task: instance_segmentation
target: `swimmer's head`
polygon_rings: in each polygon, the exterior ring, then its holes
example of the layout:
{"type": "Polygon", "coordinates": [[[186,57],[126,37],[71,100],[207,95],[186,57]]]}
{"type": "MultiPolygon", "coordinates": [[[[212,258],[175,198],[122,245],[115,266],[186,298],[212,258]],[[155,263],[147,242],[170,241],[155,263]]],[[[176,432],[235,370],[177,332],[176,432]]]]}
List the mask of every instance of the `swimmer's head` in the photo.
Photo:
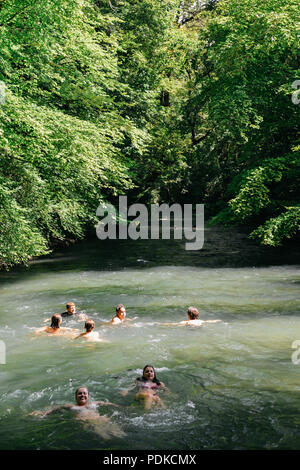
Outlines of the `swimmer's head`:
{"type": "Polygon", "coordinates": [[[198,308],[193,307],[189,307],[187,313],[188,316],[190,320],[193,320],[198,319],[199,315],[199,313],[197,309],[198,308]]]}
{"type": "Polygon", "coordinates": [[[94,320],[90,319],[87,319],[85,323],[85,328],[87,332],[91,332],[94,328],[95,327],[95,323],[94,320]]]}
{"type": "Polygon", "coordinates": [[[51,319],[51,328],[57,329],[60,328],[61,322],[62,322],[62,318],[60,314],[54,314],[51,319]]]}
{"type": "Polygon", "coordinates": [[[153,382],[158,384],[159,385],[160,383],[157,378],[156,375],[154,367],[151,365],[146,365],[143,370],[143,374],[142,379],[143,380],[149,381],[147,380],[153,381],[153,382]]]}
{"type": "Polygon", "coordinates": [[[120,319],[124,319],[126,316],[126,310],[123,304],[119,304],[116,308],[116,314],[120,319]]]}
{"type": "Polygon", "coordinates": [[[74,314],[76,310],[75,304],[72,302],[68,302],[66,305],[66,309],[70,314],[74,314]]]}
{"type": "Polygon", "coordinates": [[[87,387],[80,387],[76,390],[75,395],[75,397],[77,405],[82,406],[86,405],[88,403],[89,397],[89,393],[87,387]]]}

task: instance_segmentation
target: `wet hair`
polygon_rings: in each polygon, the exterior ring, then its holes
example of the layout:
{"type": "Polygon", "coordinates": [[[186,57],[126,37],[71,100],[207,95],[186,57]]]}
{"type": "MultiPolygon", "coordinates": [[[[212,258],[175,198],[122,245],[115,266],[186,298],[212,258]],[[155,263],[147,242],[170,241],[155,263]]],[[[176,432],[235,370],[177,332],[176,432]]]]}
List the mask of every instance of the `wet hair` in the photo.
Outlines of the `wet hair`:
{"type": "Polygon", "coordinates": [[[95,327],[95,323],[94,320],[90,319],[87,319],[85,323],[85,328],[87,331],[88,332],[93,331],[91,330],[95,327]]]}
{"type": "Polygon", "coordinates": [[[62,319],[61,315],[59,314],[54,314],[51,319],[51,328],[56,328],[57,330],[60,326],[60,324],[59,324],[62,319]]]}
{"type": "Polygon", "coordinates": [[[187,312],[190,317],[191,320],[198,319],[199,313],[197,309],[198,308],[193,307],[189,307],[187,312]]]}
{"type": "Polygon", "coordinates": [[[72,302],[68,302],[66,305],[66,309],[67,309],[72,306],[76,307],[74,306],[76,305],[72,302]]]}
{"type": "Polygon", "coordinates": [[[144,373],[146,369],[146,368],[150,367],[152,368],[154,372],[154,376],[153,381],[155,383],[159,386],[162,383],[157,379],[155,370],[153,366],[151,365],[146,365],[143,369],[143,373],[142,377],[138,377],[137,380],[140,381],[147,381],[148,379],[144,377],[144,373]]]}
{"type": "Polygon", "coordinates": [[[87,390],[88,394],[89,397],[89,392],[87,387],[83,386],[78,388],[77,388],[75,392],[75,400],[77,398],[77,394],[79,390],[83,388],[87,390]]]}
{"type": "Polygon", "coordinates": [[[123,304],[119,304],[118,306],[117,304],[116,311],[117,313],[121,308],[125,308],[123,304]]]}

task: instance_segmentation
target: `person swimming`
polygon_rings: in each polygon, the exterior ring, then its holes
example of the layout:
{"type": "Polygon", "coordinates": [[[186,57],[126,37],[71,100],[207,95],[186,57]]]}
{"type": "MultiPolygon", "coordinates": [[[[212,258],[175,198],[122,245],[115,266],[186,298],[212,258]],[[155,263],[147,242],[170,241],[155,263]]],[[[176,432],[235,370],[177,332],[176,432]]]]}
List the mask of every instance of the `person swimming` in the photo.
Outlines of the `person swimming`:
{"type": "Polygon", "coordinates": [[[100,406],[111,406],[118,407],[120,406],[107,401],[97,401],[89,402],[89,392],[87,387],[79,387],[75,393],[75,398],[76,404],[72,404],[58,405],[45,410],[36,410],[30,413],[29,416],[34,416],[43,418],[51,414],[65,409],[75,412],[75,418],[83,422],[86,428],[92,427],[90,428],[104,439],[108,439],[112,437],[122,437],[126,435],[122,429],[115,423],[112,423],[106,415],[99,415],[97,408],[100,406]]]}
{"type": "Polygon", "coordinates": [[[71,337],[78,332],[78,330],[70,328],[62,327],[61,326],[62,319],[60,314],[54,314],[51,318],[51,325],[49,326],[39,328],[34,331],[35,334],[44,334],[42,333],[53,334],[58,335],[71,336],[71,337]]]}
{"type": "Polygon", "coordinates": [[[138,317],[130,318],[126,317],[126,310],[124,305],[123,304],[119,304],[116,308],[116,313],[115,315],[109,323],[113,325],[118,325],[128,321],[131,321],[136,319],[138,317]]]}
{"type": "Polygon", "coordinates": [[[95,326],[95,324],[94,320],[90,319],[87,319],[85,323],[85,329],[86,331],[82,333],[74,339],[83,338],[87,340],[87,341],[96,342],[108,342],[108,341],[101,338],[99,333],[93,331],[95,326]]]}
{"type": "MultiPolygon", "coordinates": [[[[72,318],[77,320],[78,321],[86,321],[88,318],[89,317],[85,314],[81,312],[78,312],[77,313],[75,304],[72,302],[68,302],[66,305],[66,311],[65,311],[59,315],[63,318],[72,318]]],[[[46,323],[51,320],[48,318],[44,320],[44,323],[46,323]]]]}
{"type": "Polygon", "coordinates": [[[66,311],[61,314],[62,317],[68,317],[66,318],[72,317],[76,318],[77,321],[86,321],[88,318],[89,317],[85,314],[81,312],[77,312],[76,309],[75,303],[71,302],[68,302],[66,305],[66,311]]]}
{"type": "Polygon", "coordinates": [[[220,320],[200,320],[199,317],[199,313],[197,308],[193,307],[189,307],[187,312],[188,320],[180,322],[179,323],[180,325],[184,325],[199,326],[205,323],[214,323],[222,321],[220,320]]]}
{"type": "Polygon", "coordinates": [[[158,380],[153,366],[149,365],[146,365],[143,370],[143,374],[142,377],[138,377],[135,382],[134,386],[122,391],[121,394],[125,397],[130,389],[134,388],[138,388],[138,391],[135,396],[135,399],[143,403],[145,410],[149,410],[154,405],[158,405],[165,408],[163,401],[159,398],[158,393],[159,389],[163,390],[168,391],[168,389],[164,384],[164,383],[158,380]]]}
{"type": "Polygon", "coordinates": [[[46,327],[47,332],[52,333],[57,333],[59,330],[61,325],[62,319],[60,315],[58,314],[54,314],[51,319],[51,323],[50,327],[46,327]]]}
{"type": "Polygon", "coordinates": [[[220,320],[200,320],[199,317],[199,313],[197,308],[193,307],[189,307],[187,312],[188,320],[185,320],[180,322],[176,322],[170,323],[172,322],[164,323],[156,323],[156,324],[172,326],[187,326],[185,325],[192,326],[201,326],[206,323],[214,323],[222,321],[220,320]]]}
{"type": "Polygon", "coordinates": [[[112,320],[111,321],[112,324],[115,325],[123,323],[126,317],[126,310],[123,304],[119,304],[116,308],[116,313],[112,320]]]}

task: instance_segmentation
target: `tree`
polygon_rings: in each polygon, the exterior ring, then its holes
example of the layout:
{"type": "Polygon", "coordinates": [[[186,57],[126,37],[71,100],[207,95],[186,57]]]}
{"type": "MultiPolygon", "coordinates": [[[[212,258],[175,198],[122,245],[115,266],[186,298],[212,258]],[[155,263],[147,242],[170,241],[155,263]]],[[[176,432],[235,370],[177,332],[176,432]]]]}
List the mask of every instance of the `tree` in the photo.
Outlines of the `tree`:
{"type": "Polygon", "coordinates": [[[1,247],[0,258],[6,265],[28,260],[29,256],[47,254],[52,238],[81,237],[88,226],[95,222],[95,213],[99,202],[129,188],[131,184],[127,169],[119,152],[118,145],[124,138],[122,128],[127,122],[121,115],[112,95],[114,91],[120,89],[116,40],[109,30],[115,20],[108,15],[101,15],[93,3],[74,0],[43,0],[37,3],[10,0],[2,4],[0,23],[0,45],[2,53],[1,80],[5,83],[6,101],[0,108],[0,185],[0,235],[1,247]]]}
{"type": "Polygon", "coordinates": [[[214,218],[214,222],[241,223],[263,223],[252,235],[264,243],[277,245],[285,237],[293,236],[299,227],[299,218],[293,223],[288,222],[284,230],[277,230],[277,222],[281,226],[287,221],[298,216],[299,158],[299,109],[291,100],[292,84],[299,75],[297,24],[300,9],[299,2],[283,0],[279,1],[269,0],[258,2],[254,0],[222,0],[207,20],[199,34],[199,54],[208,74],[201,73],[195,79],[195,88],[198,82],[197,91],[189,102],[198,110],[199,121],[197,133],[206,135],[205,140],[195,147],[194,158],[199,163],[195,176],[199,176],[207,190],[205,196],[208,201],[226,200],[229,204],[214,218]],[[213,174],[208,175],[206,169],[212,163],[213,174]]]}

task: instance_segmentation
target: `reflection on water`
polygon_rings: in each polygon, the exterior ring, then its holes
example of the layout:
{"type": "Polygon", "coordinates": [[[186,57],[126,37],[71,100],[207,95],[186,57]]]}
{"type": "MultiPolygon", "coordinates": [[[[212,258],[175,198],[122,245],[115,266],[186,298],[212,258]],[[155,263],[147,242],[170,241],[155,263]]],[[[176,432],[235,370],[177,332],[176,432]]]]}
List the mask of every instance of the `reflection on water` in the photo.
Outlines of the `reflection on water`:
{"type": "MultiPolygon", "coordinates": [[[[29,268],[18,268],[8,273],[1,273],[0,338],[6,343],[7,365],[0,365],[0,449],[115,449],[299,449],[300,419],[298,411],[300,365],[291,363],[292,343],[300,337],[299,294],[299,270],[300,258],[298,248],[275,250],[258,248],[240,233],[214,229],[206,232],[204,250],[197,252],[185,252],[182,241],[95,241],[85,242],[31,263],[29,268]],[[31,411],[54,405],[74,402],[75,388],[88,385],[92,400],[107,400],[119,404],[120,408],[100,408],[99,413],[108,417],[112,424],[125,430],[126,436],[104,440],[100,433],[76,420],[67,409],[40,419],[28,415],[31,411]],[[73,301],[95,321],[97,329],[108,342],[91,344],[62,337],[33,337],[33,330],[52,314],[62,312],[67,301],[73,301]],[[168,408],[145,411],[134,399],[134,391],[123,398],[120,391],[132,384],[145,364],[154,364],[159,379],[165,383],[172,393],[160,395],[168,408]],[[198,328],[157,325],[157,322],[184,320],[189,305],[198,307],[202,319],[222,319],[220,323],[206,325],[198,328]],[[101,326],[102,322],[110,320],[118,303],[126,305],[128,317],[139,317],[128,327],[101,326]]],[[[65,320],[64,325],[83,329],[83,324],[65,320]]]]}

